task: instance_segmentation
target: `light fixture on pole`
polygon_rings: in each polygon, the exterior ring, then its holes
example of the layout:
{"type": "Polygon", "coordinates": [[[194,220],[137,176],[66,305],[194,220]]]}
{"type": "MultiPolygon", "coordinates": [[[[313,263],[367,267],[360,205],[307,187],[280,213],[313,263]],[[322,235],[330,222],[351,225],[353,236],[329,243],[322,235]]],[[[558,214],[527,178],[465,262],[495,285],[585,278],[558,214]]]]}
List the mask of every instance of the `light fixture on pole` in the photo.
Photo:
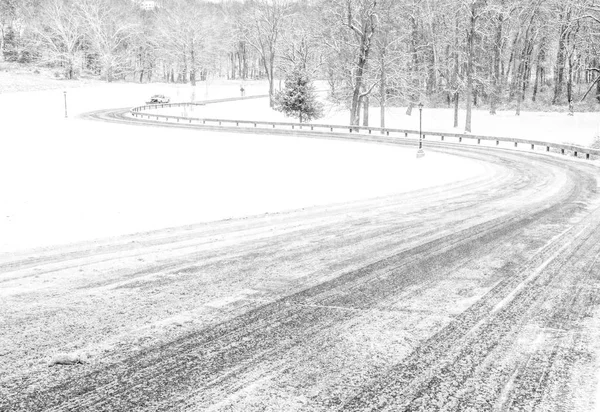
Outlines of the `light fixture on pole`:
{"type": "Polygon", "coordinates": [[[419,110],[419,122],[420,120],[419,129],[419,148],[417,152],[417,158],[422,158],[425,154],[422,147],[422,114],[423,104],[420,102],[418,106],[419,110]]]}

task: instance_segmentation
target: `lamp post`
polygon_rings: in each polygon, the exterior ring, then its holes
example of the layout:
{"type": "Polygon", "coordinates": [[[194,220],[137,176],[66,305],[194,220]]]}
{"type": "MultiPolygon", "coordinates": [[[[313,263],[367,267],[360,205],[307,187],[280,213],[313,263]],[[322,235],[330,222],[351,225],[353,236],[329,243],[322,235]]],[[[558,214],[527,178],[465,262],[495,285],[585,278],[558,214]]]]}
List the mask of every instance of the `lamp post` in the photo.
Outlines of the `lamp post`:
{"type": "Polygon", "coordinates": [[[419,110],[419,122],[420,120],[419,129],[419,148],[417,152],[417,158],[423,157],[425,154],[422,147],[422,114],[423,104],[420,102],[418,106],[419,110]]]}

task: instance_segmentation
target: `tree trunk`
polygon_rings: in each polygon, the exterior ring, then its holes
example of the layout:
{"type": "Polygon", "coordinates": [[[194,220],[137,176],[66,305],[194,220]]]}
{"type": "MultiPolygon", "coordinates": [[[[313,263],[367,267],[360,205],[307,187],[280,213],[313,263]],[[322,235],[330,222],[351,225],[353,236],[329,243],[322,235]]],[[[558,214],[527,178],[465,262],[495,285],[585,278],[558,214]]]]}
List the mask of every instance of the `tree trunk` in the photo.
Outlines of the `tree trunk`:
{"type": "MultiPolygon", "coordinates": [[[[567,26],[568,17],[561,16],[561,24],[559,30],[559,39],[556,63],[554,71],[554,77],[555,85],[553,98],[551,104],[556,105],[560,103],[560,99],[562,95],[562,92],[564,80],[564,69],[566,56],[565,43],[567,32],[567,26]]],[[[567,16],[571,15],[567,12],[567,16]]]]}
{"type": "Polygon", "coordinates": [[[240,55],[239,54],[239,52],[231,52],[230,55],[231,67],[230,78],[231,80],[235,80],[236,78],[236,68],[237,70],[236,63],[236,56],[240,55]]]}
{"type": "Polygon", "coordinates": [[[363,87],[363,77],[369,51],[368,44],[366,44],[363,36],[361,47],[361,52],[359,56],[358,61],[353,80],[354,81],[351,105],[350,122],[351,125],[360,125],[360,104],[361,90],[363,87]]]}
{"type": "Polygon", "coordinates": [[[459,75],[459,19],[458,14],[455,17],[455,27],[454,50],[453,52],[454,56],[454,68],[452,78],[452,82],[454,89],[454,127],[457,128],[458,126],[459,95],[459,81],[458,83],[459,75]]]}
{"type": "Polygon", "coordinates": [[[269,77],[269,103],[271,108],[273,108],[275,105],[274,94],[274,79],[271,77],[269,77]]]}
{"type": "Polygon", "coordinates": [[[4,62],[4,52],[3,54],[5,47],[5,34],[4,23],[3,25],[1,21],[0,23],[0,57],[4,62]]]}
{"type": "Polygon", "coordinates": [[[596,90],[600,95],[600,84],[599,79],[600,81],[600,76],[598,76],[590,85],[588,89],[581,99],[580,102],[583,102],[594,87],[595,86],[596,86],[596,90]]]}
{"type": "Polygon", "coordinates": [[[459,101],[459,94],[457,91],[454,95],[454,126],[455,128],[459,127],[458,121],[459,101]]]}
{"type": "Polygon", "coordinates": [[[570,102],[572,101],[573,87],[573,64],[571,60],[572,59],[569,59],[568,66],[567,87],[567,101],[570,102]]]}
{"type": "Polygon", "coordinates": [[[245,42],[244,44],[243,42],[242,47],[243,68],[242,77],[245,80],[249,79],[248,78],[249,69],[248,65],[247,50],[245,42]]]}
{"type": "Polygon", "coordinates": [[[275,55],[273,50],[269,55],[268,63],[266,55],[262,60],[265,71],[269,84],[269,103],[271,108],[275,107],[274,94],[274,63],[275,55]]]}
{"type": "MultiPolygon", "coordinates": [[[[380,61],[381,75],[380,73],[381,78],[380,85],[380,128],[385,128],[385,120],[386,98],[386,82],[385,61],[383,56],[380,61]]],[[[380,132],[383,134],[383,131],[380,132]]]]}
{"type": "Polygon", "coordinates": [[[193,38],[191,41],[190,54],[190,82],[192,86],[196,86],[196,63],[195,46],[193,38]]]}
{"type": "Polygon", "coordinates": [[[362,100],[363,102],[363,126],[368,127],[369,125],[369,96],[365,95],[362,100]]]}
{"type": "Polygon", "coordinates": [[[541,79],[541,75],[543,68],[540,66],[545,59],[545,54],[544,45],[546,41],[544,37],[539,44],[541,44],[536,61],[536,73],[533,90],[532,101],[535,102],[540,84],[541,79]]]}
{"type": "Polygon", "coordinates": [[[500,93],[501,93],[500,67],[501,61],[501,53],[503,25],[504,18],[500,15],[499,15],[496,28],[496,32],[494,45],[493,68],[492,85],[491,90],[492,90],[490,102],[490,114],[495,116],[498,105],[500,93]]]}
{"type": "MultiPolygon", "coordinates": [[[[350,119],[350,125],[359,125],[360,121],[360,89],[355,86],[352,97],[350,119]]],[[[358,70],[361,74],[356,76],[356,81],[362,82],[362,70],[360,67],[358,70]]]]}
{"type": "MultiPolygon", "coordinates": [[[[412,108],[418,103],[418,99],[417,92],[420,86],[419,81],[419,57],[417,52],[417,48],[419,33],[417,19],[413,16],[410,20],[411,20],[412,32],[411,38],[412,74],[413,89],[410,94],[410,104],[407,110],[407,115],[412,115],[412,108]]],[[[412,11],[416,14],[416,9],[412,11]]]]}
{"type": "Polygon", "coordinates": [[[525,93],[528,86],[531,72],[530,67],[531,54],[533,49],[532,39],[529,38],[530,34],[529,26],[526,31],[523,48],[520,56],[520,60],[517,72],[517,83],[516,87],[517,99],[517,104],[516,115],[519,116],[520,114],[522,103],[525,97],[525,93]]]}
{"type": "Polygon", "coordinates": [[[473,3],[471,7],[469,31],[467,33],[467,64],[466,75],[467,79],[466,84],[466,113],[465,132],[471,132],[472,126],[472,118],[473,80],[473,65],[474,41],[476,20],[475,11],[476,3],[473,3]]]}
{"type": "Polygon", "coordinates": [[[518,85],[517,100],[517,104],[515,116],[520,116],[522,100],[522,95],[520,85],[518,85]]]}

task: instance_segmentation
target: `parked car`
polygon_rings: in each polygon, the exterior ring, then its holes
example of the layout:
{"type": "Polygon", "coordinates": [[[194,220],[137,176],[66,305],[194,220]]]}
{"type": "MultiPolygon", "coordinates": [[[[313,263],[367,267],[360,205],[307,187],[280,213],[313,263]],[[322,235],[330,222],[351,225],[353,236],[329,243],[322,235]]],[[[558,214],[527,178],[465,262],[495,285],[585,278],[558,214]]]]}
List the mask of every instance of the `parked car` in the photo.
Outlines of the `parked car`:
{"type": "Polygon", "coordinates": [[[153,95],[147,103],[148,104],[158,104],[169,103],[170,99],[167,97],[163,95],[160,95],[156,94],[158,95],[153,95]]]}

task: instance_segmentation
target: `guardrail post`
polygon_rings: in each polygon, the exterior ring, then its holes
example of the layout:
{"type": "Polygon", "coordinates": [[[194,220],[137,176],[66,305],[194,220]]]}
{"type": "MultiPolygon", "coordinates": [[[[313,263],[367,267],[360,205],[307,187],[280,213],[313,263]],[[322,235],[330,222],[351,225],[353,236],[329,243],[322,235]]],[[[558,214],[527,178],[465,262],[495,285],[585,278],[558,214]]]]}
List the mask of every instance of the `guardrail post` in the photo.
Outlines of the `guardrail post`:
{"type": "Polygon", "coordinates": [[[550,146],[546,146],[546,151],[549,152],[550,150],[550,146]]]}
{"type": "Polygon", "coordinates": [[[292,123],[292,129],[296,128],[295,127],[292,123]]]}
{"type": "Polygon", "coordinates": [[[219,123],[220,127],[222,124],[222,122],[220,120],[219,123]]]}
{"type": "Polygon", "coordinates": [[[477,140],[477,144],[480,144],[481,140],[481,139],[478,138],[477,140]]]}
{"type": "Polygon", "coordinates": [[[565,149],[561,149],[561,154],[565,155],[563,154],[565,154],[565,149]]]}
{"type": "Polygon", "coordinates": [[[589,160],[590,158],[590,154],[588,153],[586,153],[586,159],[589,160]]]}
{"type": "Polygon", "coordinates": [[[518,146],[518,142],[514,142],[514,147],[517,147],[518,146]]]}
{"type": "Polygon", "coordinates": [[[236,126],[239,126],[239,122],[236,122],[236,126]]]}
{"type": "Polygon", "coordinates": [[[206,120],[203,120],[203,124],[206,124],[206,120]]]}
{"type": "Polygon", "coordinates": [[[390,133],[388,129],[386,132],[388,137],[390,133]]]}
{"type": "Polygon", "coordinates": [[[496,146],[499,146],[499,140],[496,140],[496,146]]]}
{"type": "Polygon", "coordinates": [[[462,142],[462,137],[459,136],[459,143],[462,142]]]}
{"type": "Polygon", "coordinates": [[[368,129],[370,135],[372,133],[371,129],[368,129]]]}
{"type": "Polygon", "coordinates": [[[257,123],[254,123],[254,127],[257,127],[257,123]]]}
{"type": "Polygon", "coordinates": [[[408,133],[406,131],[405,133],[405,137],[408,137],[408,133]]]}
{"type": "Polygon", "coordinates": [[[311,125],[311,131],[314,130],[314,126],[311,125]]]}
{"type": "Polygon", "coordinates": [[[534,150],[534,144],[531,144],[531,149],[534,150]]]}
{"type": "Polygon", "coordinates": [[[330,127],[330,131],[333,132],[333,127],[330,127]]]}
{"type": "Polygon", "coordinates": [[[574,157],[578,157],[578,152],[576,151],[574,151],[574,157]]]}
{"type": "Polygon", "coordinates": [[[272,128],[275,128],[275,124],[274,125],[273,123],[272,128]]]}
{"type": "Polygon", "coordinates": [[[442,134],[441,139],[441,141],[444,141],[444,137],[445,138],[442,134]]]}
{"type": "Polygon", "coordinates": [[[350,133],[352,133],[352,128],[349,129],[350,133]]]}

